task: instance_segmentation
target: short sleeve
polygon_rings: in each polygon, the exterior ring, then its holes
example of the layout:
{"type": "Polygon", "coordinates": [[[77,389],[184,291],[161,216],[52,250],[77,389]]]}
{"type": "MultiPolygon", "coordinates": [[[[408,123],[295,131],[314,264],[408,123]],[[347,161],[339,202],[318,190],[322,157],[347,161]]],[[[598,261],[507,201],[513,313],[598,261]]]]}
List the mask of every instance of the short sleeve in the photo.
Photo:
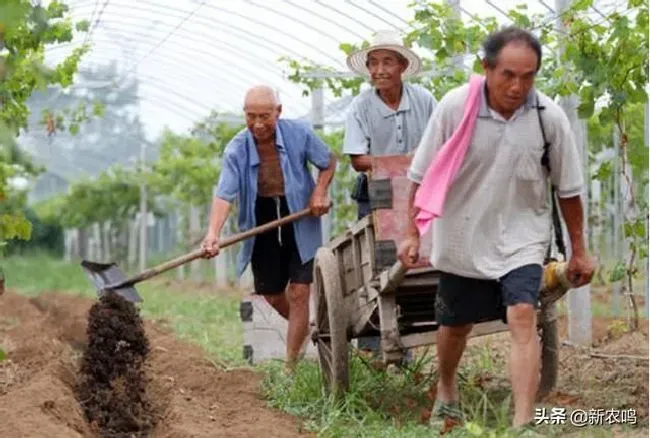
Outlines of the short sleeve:
{"type": "Polygon", "coordinates": [[[359,117],[355,107],[350,110],[346,118],[345,125],[345,129],[343,145],[343,153],[347,155],[365,155],[369,153],[369,139],[364,131],[362,122],[359,117]]]}
{"type": "Polygon", "coordinates": [[[214,196],[222,199],[228,202],[233,203],[237,196],[239,191],[239,172],[235,160],[235,154],[229,151],[227,151],[224,155],[220,174],[218,184],[215,190],[214,196]]]}
{"type": "Polygon", "coordinates": [[[433,95],[428,89],[424,88],[423,89],[423,93],[425,97],[426,101],[426,114],[427,120],[431,117],[437,105],[437,101],[433,95]]]}
{"type": "Polygon", "coordinates": [[[570,123],[565,113],[559,108],[559,113],[557,117],[553,119],[554,123],[554,137],[551,142],[549,153],[549,162],[551,169],[550,176],[552,183],[556,188],[559,198],[567,198],[577,196],[582,194],[584,182],[583,171],[583,164],[570,123]]]}
{"type": "Polygon", "coordinates": [[[407,173],[408,180],[420,184],[429,166],[438,150],[440,149],[446,140],[443,112],[441,106],[437,106],[429,119],[418,146],[415,151],[412,161],[407,173]]]}
{"type": "Polygon", "coordinates": [[[325,169],[330,165],[331,153],[329,149],[321,139],[316,134],[311,128],[307,128],[306,156],[308,161],[321,170],[325,169]]]}

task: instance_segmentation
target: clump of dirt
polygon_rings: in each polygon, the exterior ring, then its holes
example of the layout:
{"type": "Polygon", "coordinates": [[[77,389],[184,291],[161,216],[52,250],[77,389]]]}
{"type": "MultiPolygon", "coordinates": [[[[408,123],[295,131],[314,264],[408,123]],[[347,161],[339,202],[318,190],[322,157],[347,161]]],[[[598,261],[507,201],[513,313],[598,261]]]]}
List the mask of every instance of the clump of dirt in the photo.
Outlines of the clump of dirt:
{"type": "Polygon", "coordinates": [[[88,311],[87,339],[88,345],[81,361],[79,381],[77,387],[77,396],[89,423],[99,429],[100,434],[129,434],[146,434],[152,430],[155,425],[154,409],[147,392],[147,378],[144,367],[150,348],[140,316],[134,304],[111,292],[103,295],[88,311]]]}

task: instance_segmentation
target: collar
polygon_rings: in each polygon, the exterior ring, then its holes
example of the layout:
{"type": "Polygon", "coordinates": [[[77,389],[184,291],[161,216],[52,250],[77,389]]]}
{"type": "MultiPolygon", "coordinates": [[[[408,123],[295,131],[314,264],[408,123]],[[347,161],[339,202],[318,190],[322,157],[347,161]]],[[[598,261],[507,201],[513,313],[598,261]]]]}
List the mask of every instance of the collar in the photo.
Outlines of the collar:
{"type": "Polygon", "coordinates": [[[400,104],[397,110],[394,110],[386,105],[379,95],[375,87],[372,88],[372,95],[376,105],[377,105],[382,116],[385,118],[395,115],[395,113],[410,110],[410,103],[409,94],[407,89],[406,84],[402,84],[402,90],[400,104]]]}
{"type": "MultiPolygon", "coordinates": [[[[246,137],[250,159],[250,165],[251,167],[259,165],[260,161],[259,156],[256,145],[256,142],[253,135],[249,129],[247,129],[246,137]]],[[[279,127],[279,119],[276,125],[275,136],[275,142],[276,146],[280,152],[286,152],[285,143],[283,138],[282,133],[279,127]]]]}
{"type": "MultiPolygon", "coordinates": [[[[481,95],[481,99],[479,112],[478,117],[483,118],[488,118],[492,117],[487,101],[487,85],[488,84],[484,83],[483,88],[481,95]]],[[[529,109],[536,106],[536,91],[533,86],[529,92],[523,105],[524,109],[529,109]]],[[[521,107],[516,110],[516,111],[520,111],[521,107]]]]}

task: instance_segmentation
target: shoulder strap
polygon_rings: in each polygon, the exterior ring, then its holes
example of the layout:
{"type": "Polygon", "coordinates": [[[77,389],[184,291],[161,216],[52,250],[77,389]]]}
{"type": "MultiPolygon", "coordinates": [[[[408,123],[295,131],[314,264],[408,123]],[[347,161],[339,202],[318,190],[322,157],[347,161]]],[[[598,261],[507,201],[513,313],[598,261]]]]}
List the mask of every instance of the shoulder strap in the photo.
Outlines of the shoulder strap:
{"type": "MultiPolygon", "coordinates": [[[[555,193],[556,192],[555,188],[551,183],[552,219],[556,245],[561,255],[566,259],[566,251],[556,198],[555,193]]],[[[543,146],[544,150],[541,160],[541,164],[546,168],[549,175],[551,171],[549,156],[549,150],[551,145],[546,136],[541,114],[541,110],[545,110],[545,107],[539,104],[539,95],[536,95],[537,104],[536,108],[539,124],[544,142],[543,146]]],[[[546,259],[549,260],[550,258],[551,247],[549,246],[546,259]]]]}

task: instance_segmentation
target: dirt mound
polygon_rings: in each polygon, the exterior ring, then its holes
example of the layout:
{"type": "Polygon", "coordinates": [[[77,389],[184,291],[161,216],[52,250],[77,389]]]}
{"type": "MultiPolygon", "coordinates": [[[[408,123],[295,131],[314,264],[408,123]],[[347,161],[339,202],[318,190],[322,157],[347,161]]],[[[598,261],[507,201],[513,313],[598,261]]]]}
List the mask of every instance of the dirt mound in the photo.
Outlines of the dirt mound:
{"type": "MultiPolygon", "coordinates": [[[[119,353],[108,357],[102,354],[118,345],[103,344],[101,339],[86,338],[87,322],[104,321],[108,316],[100,313],[90,316],[89,309],[98,301],[59,294],[44,294],[33,300],[8,292],[0,298],[0,343],[9,357],[0,364],[0,437],[30,436],[67,437],[99,436],[99,424],[103,409],[96,409],[96,424],[92,425],[86,420],[82,405],[88,408],[89,400],[77,400],[75,393],[84,380],[79,372],[85,361],[96,364],[101,360],[116,360],[120,363],[119,353]]],[[[249,369],[223,370],[210,361],[199,347],[181,342],[164,329],[145,320],[143,330],[149,343],[148,353],[139,370],[141,380],[132,380],[124,386],[146,384],[145,392],[124,391],[127,402],[114,400],[113,409],[124,409],[118,403],[141,407],[129,424],[152,429],[146,436],[159,437],[296,437],[305,435],[298,432],[297,422],[288,415],[269,409],[258,395],[259,376],[249,369]]],[[[143,338],[137,331],[121,334],[132,341],[143,338]]],[[[137,357],[144,352],[143,344],[129,351],[137,357]]],[[[103,375],[99,367],[89,367],[88,372],[103,375]]],[[[106,402],[96,398],[93,406],[105,406],[106,402]]],[[[117,329],[119,322],[113,328],[102,326],[107,331],[117,329]]],[[[128,433],[102,436],[133,436],[128,433]]]]}
{"type": "Polygon", "coordinates": [[[88,421],[99,429],[102,435],[129,434],[148,434],[154,428],[156,420],[151,402],[148,397],[144,366],[149,350],[149,343],[146,337],[142,321],[135,306],[114,293],[104,294],[89,310],[87,333],[88,345],[81,362],[79,381],[77,388],[77,396],[85,411],[88,421]]]}

